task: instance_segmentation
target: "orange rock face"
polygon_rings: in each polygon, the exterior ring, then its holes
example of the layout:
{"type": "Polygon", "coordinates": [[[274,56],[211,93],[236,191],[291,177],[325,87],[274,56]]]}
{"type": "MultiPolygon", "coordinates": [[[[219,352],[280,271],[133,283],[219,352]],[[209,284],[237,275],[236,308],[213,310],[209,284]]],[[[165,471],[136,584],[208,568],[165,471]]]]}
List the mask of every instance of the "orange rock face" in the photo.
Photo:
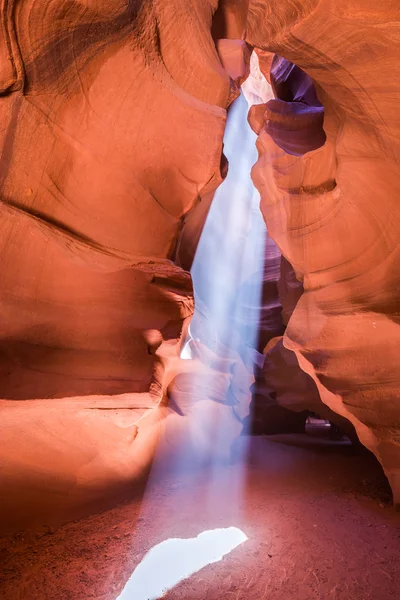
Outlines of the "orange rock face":
{"type": "Polygon", "coordinates": [[[11,47],[11,65],[22,64],[19,85],[24,88],[0,99],[3,126],[1,171],[2,219],[2,309],[6,319],[1,331],[2,372],[0,396],[15,399],[148,391],[151,382],[155,358],[144,332],[157,330],[165,340],[179,338],[182,320],[192,313],[190,278],[176,269],[170,260],[183,215],[191,209],[199,195],[218,184],[225,110],[231,96],[230,81],[220,62],[210,33],[213,3],[196,3],[183,9],[171,4],[105,1],[101,3],[73,2],[20,2],[6,24],[19,43],[11,47]],[[178,30],[182,45],[178,51],[170,45],[178,30]],[[157,22],[176,22],[172,29],[157,29],[157,22]],[[195,18],[189,21],[185,16],[193,10],[195,18]]]}
{"type": "Polygon", "coordinates": [[[400,334],[399,323],[399,211],[396,199],[399,193],[398,163],[400,132],[398,101],[400,8],[395,0],[388,0],[378,5],[368,0],[272,1],[255,0],[250,2],[247,41],[265,52],[273,52],[301,68],[315,83],[319,101],[324,107],[323,128],[327,139],[322,147],[304,153],[291,151],[282,141],[291,129],[303,130],[303,143],[313,138],[313,121],[309,120],[309,134],[304,120],[286,106],[275,116],[276,101],[263,107],[264,123],[260,122],[260,109],[253,116],[258,132],[259,160],[253,171],[253,178],[262,195],[261,207],[270,233],[304,285],[305,290],[290,320],[284,339],[285,347],[295,352],[301,366],[316,382],[322,401],[333,410],[353,423],[362,442],[373,451],[381,462],[391,483],[396,503],[400,502],[400,384],[398,370],[400,334]],[[281,136],[273,135],[275,123],[280,129],[281,136]]]}
{"type": "Polygon", "coordinates": [[[41,504],[43,494],[54,492],[61,505],[65,494],[82,502],[103,492],[107,485],[137,478],[150,462],[167,416],[176,413],[160,404],[175,373],[186,320],[193,314],[193,290],[189,273],[172,263],[184,218],[201,198],[209,196],[222,180],[222,141],[228,106],[239,91],[231,76],[239,80],[245,76],[248,48],[243,40],[245,12],[239,3],[222,6],[216,16],[217,0],[174,1],[111,0],[1,1],[0,42],[0,218],[2,235],[0,242],[1,288],[0,369],[1,424],[2,486],[10,491],[4,505],[18,508],[33,484],[38,493],[31,510],[47,511],[41,504]],[[15,472],[26,472],[27,489],[13,486],[15,472]],[[29,402],[18,406],[16,400],[29,402]]]}
{"type": "MultiPolygon", "coordinates": [[[[191,362],[178,358],[194,306],[190,267],[213,194],[227,171],[222,154],[226,112],[249,71],[250,47],[256,48],[260,68],[271,82],[277,97],[251,111],[260,157],[253,171],[269,233],[305,288],[303,295],[287,265],[282,268],[284,339],[270,343],[268,380],[279,396],[281,374],[302,375],[297,364],[313,379],[326,409],[352,421],[362,442],[379,457],[400,503],[399,318],[399,252],[398,165],[400,130],[398,101],[400,11],[395,0],[273,0],[25,0],[0,0],[0,256],[1,278],[0,303],[0,429],[1,484],[0,512],[13,528],[56,516],[57,510],[65,517],[146,474],[159,441],[164,453],[177,451],[181,439],[189,440],[199,461],[213,448],[213,427],[220,418],[226,419],[228,435],[221,449],[225,459],[231,439],[240,434],[252,364],[249,356],[217,357],[198,344],[191,362]],[[205,390],[212,385],[216,396],[203,402],[205,390]],[[32,516],[24,513],[26,498],[31,498],[32,516]],[[193,396],[193,372],[200,383],[193,396]],[[229,396],[235,411],[222,402],[229,396]]],[[[266,341],[281,332],[279,318],[270,326],[267,311],[276,307],[276,277],[269,291],[265,272],[265,312],[260,326],[266,341]]],[[[298,381],[299,389],[319,400],[309,376],[298,381]]],[[[261,94],[261,80],[248,94],[261,94]]]]}

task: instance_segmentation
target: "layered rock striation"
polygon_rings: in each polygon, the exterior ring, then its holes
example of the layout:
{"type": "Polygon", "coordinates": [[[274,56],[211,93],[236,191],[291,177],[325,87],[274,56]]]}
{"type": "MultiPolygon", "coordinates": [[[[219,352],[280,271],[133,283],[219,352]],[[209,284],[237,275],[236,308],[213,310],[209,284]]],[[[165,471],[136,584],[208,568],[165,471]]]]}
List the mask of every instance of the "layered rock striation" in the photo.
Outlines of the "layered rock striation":
{"type": "MultiPolygon", "coordinates": [[[[400,10],[396,2],[388,0],[378,5],[360,0],[330,2],[326,0],[274,2],[250,1],[247,41],[264,52],[272,52],[304,71],[314,81],[319,103],[323,105],[325,144],[313,149],[317,129],[315,119],[302,114],[294,98],[279,98],[265,105],[260,124],[260,108],[253,112],[253,124],[258,133],[259,160],[253,171],[253,179],[262,196],[261,207],[269,232],[293,267],[305,290],[294,311],[284,337],[284,346],[295,352],[301,368],[314,379],[322,400],[329,408],[352,422],[362,443],[374,452],[382,464],[392,486],[396,503],[400,502],[400,384],[398,370],[400,333],[399,322],[399,212],[397,200],[399,189],[398,171],[400,128],[397,85],[399,66],[397,58],[399,50],[400,10]],[[296,151],[288,147],[292,130],[296,128],[296,151]]],[[[299,90],[294,84],[289,86],[296,94],[299,90]]]]}
{"type": "Polygon", "coordinates": [[[149,468],[158,440],[165,435],[165,421],[183,416],[168,404],[168,389],[180,367],[179,353],[194,306],[191,275],[173,262],[185,216],[220,184],[226,171],[221,156],[227,108],[239,92],[235,79],[245,77],[248,52],[244,39],[244,14],[239,3],[228,3],[217,11],[218,0],[173,1],[109,0],[90,2],[82,0],[1,0],[0,43],[0,261],[1,269],[0,388],[2,480],[2,513],[10,525],[48,518],[57,511],[67,517],[75,506],[86,506],[110,489],[137,479],[149,468]],[[32,499],[29,514],[23,507],[29,493],[32,499]]]}

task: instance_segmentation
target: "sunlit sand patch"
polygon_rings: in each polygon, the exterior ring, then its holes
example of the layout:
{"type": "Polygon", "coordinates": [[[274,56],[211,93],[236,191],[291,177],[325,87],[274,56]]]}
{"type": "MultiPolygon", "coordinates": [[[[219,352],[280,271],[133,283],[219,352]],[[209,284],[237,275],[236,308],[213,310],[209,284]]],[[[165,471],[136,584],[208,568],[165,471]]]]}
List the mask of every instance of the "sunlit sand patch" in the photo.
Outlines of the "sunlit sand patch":
{"type": "Polygon", "coordinates": [[[206,566],[221,560],[229,553],[248,539],[246,535],[239,529],[235,527],[204,531],[195,538],[184,539],[178,538],[171,538],[153,547],[145,556],[141,562],[136,568],[121,594],[118,598],[125,600],[157,600],[183,580],[188,578],[206,566]]]}

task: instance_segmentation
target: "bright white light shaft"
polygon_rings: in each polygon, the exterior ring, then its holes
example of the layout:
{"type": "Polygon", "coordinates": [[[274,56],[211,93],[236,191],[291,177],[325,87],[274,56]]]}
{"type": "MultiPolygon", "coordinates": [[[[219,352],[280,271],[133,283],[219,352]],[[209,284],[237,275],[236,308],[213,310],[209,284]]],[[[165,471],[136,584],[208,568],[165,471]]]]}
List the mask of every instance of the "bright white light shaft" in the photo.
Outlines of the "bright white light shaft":
{"type": "Polygon", "coordinates": [[[198,338],[208,346],[212,347],[210,336],[216,334],[228,349],[235,350],[238,342],[243,343],[241,332],[232,330],[232,323],[246,322],[247,344],[253,348],[256,344],[258,329],[257,317],[253,319],[254,323],[252,327],[245,313],[249,306],[259,306],[260,302],[266,238],[266,228],[259,207],[259,195],[251,180],[251,169],[257,159],[256,138],[247,121],[248,105],[242,94],[230,108],[224,140],[224,151],[229,161],[228,176],[215,194],[199,244],[192,269],[192,274],[197,305],[205,306],[210,326],[206,329],[195,313],[192,324],[193,337],[198,338]],[[248,283],[253,275],[255,283],[250,287],[248,283]]]}
{"type": "Polygon", "coordinates": [[[195,538],[186,539],[174,538],[165,541],[155,546],[147,553],[142,561],[137,567],[118,599],[123,600],[156,600],[183,580],[189,577],[209,564],[217,562],[234,549],[249,538],[239,529],[235,527],[230,527],[225,529],[218,529],[202,532],[195,538]]]}

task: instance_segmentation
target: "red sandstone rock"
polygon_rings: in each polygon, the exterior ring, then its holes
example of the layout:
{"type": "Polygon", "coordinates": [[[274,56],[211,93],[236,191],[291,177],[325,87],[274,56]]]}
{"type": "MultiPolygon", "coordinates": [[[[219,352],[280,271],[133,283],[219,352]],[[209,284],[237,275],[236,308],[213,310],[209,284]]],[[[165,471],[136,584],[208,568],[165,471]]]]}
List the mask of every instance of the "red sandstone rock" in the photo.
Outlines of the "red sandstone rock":
{"type": "Polygon", "coordinates": [[[276,55],[274,53],[261,50],[258,48],[254,48],[254,53],[258,59],[260,69],[265,78],[270,85],[271,83],[271,68],[273,59],[276,55]]]}
{"type": "Polygon", "coordinates": [[[282,255],[280,265],[280,277],[278,283],[279,296],[282,307],[282,320],[284,325],[287,326],[297,304],[304,291],[302,283],[297,279],[293,268],[289,262],[282,255]]]}
{"type": "Polygon", "coordinates": [[[114,2],[103,2],[98,9],[68,3],[25,2],[16,9],[18,44],[24,68],[24,94],[16,92],[0,100],[4,127],[1,169],[2,221],[2,304],[8,319],[1,333],[3,377],[0,392],[6,398],[29,398],[149,390],[155,358],[146,352],[145,330],[160,330],[165,339],[179,338],[182,319],[192,313],[190,280],[169,262],[183,215],[193,206],[199,193],[218,185],[225,110],[231,94],[229,79],[220,64],[210,32],[212,12],[208,2],[181,7],[159,3],[115,9],[114,2]],[[177,52],[169,45],[179,27],[180,38],[192,41],[177,52]],[[170,21],[175,26],[159,33],[160,41],[153,37],[158,19],[170,21]],[[131,31],[135,32],[131,43],[126,43],[131,31]],[[194,10],[195,20],[184,17],[194,10]]]}
{"type": "MultiPolygon", "coordinates": [[[[224,375],[224,362],[198,360],[184,366],[177,353],[194,305],[189,274],[173,264],[184,220],[201,198],[210,198],[226,165],[221,160],[225,110],[237,93],[237,84],[246,74],[245,30],[247,2],[225,0],[216,14],[217,0],[127,2],[122,6],[113,0],[91,3],[80,0],[0,2],[0,96],[1,133],[0,183],[2,236],[0,246],[2,281],[0,308],[4,316],[0,332],[2,437],[3,516],[13,509],[26,527],[23,500],[35,490],[32,511],[40,521],[51,510],[66,515],[146,473],[158,442],[173,452],[180,437],[188,438],[188,424],[195,424],[196,449],[203,458],[212,446],[212,422],[216,415],[228,421],[232,437],[240,431],[248,363],[235,358],[231,380],[224,375]],[[221,387],[217,401],[197,399],[186,416],[190,368],[207,378],[212,369],[221,387]],[[22,487],[15,480],[16,472],[24,474],[22,487]]],[[[396,212],[399,124],[396,101],[399,10],[393,0],[364,1],[293,0],[270,2],[250,1],[247,41],[257,48],[261,70],[267,71],[272,52],[297,65],[315,81],[319,99],[324,107],[325,146],[309,152],[321,144],[321,110],[307,110],[303,91],[284,106],[285,98],[257,110],[260,158],[253,174],[262,194],[262,207],[270,232],[306,287],[290,322],[283,344],[294,351],[301,366],[314,380],[325,405],[353,422],[361,439],[381,460],[398,499],[400,485],[398,361],[398,216],[396,212]]],[[[284,61],[283,90],[300,88],[286,74],[284,61]]],[[[198,236],[205,210],[191,223],[198,236]]],[[[196,246],[186,253],[186,267],[196,246]]]]}
{"type": "Polygon", "coordinates": [[[242,82],[247,77],[249,73],[250,50],[247,44],[243,40],[229,39],[221,39],[216,41],[216,46],[220,60],[225,70],[234,81],[238,83],[242,82]]]}
{"type": "Polygon", "coordinates": [[[218,7],[214,15],[212,27],[212,33],[215,40],[226,38],[242,40],[245,36],[249,0],[219,0],[219,2],[213,3],[219,6],[218,7]]]}
{"type": "Polygon", "coordinates": [[[400,10],[395,0],[387,0],[378,5],[368,0],[339,0],[335,2],[311,0],[273,1],[254,0],[250,3],[247,40],[256,47],[282,56],[303,69],[315,82],[319,100],[324,106],[325,146],[294,158],[278,146],[263,127],[258,139],[260,158],[252,174],[262,196],[261,206],[269,232],[304,284],[305,291],[290,320],[283,345],[295,351],[301,367],[314,378],[323,402],[353,423],[362,442],[373,451],[381,462],[392,486],[396,502],[400,503],[400,402],[398,369],[400,334],[398,323],[399,257],[399,221],[397,197],[399,193],[398,162],[400,131],[398,99],[400,10]]]}
{"type": "MultiPolygon", "coordinates": [[[[266,246],[261,307],[259,315],[259,351],[264,351],[265,357],[255,372],[256,380],[252,388],[253,394],[251,417],[251,430],[260,433],[273,433],[287,431],[304,431],[306,415],[311,411],[338,423],[344,431],[354,432],[349,422],[335,414],[322,403],[314,382],[300,367],[296,356],[281,343],[281,336],[303,292],[303,285],[297,278],[291,265],[280,253],[272,239],[268,237],[266,246]],[[293,415],[291,411],[295,411],[298,415],[293,415]]],[[[282,59],[261,51],[263,74],[261,70],[257,52],[253,52],[251,59],[251,73],[242,88],[251,108],[250,117],[254,130],[259,133],[264,126],[265,104],[273,95],[272,87],[266,80],[267,75],[274,85],[275,91],[280,86],[282,94],[286,94],[291,100],[295,98],[318,104],[311,79],[298,69],[294,69],[282,59]],[[272,77],[265,71],[266,65],[270,69],[273,63],[275,67],[272,77]],[[293,79],[299,83],[300,96],[296,85],[290,89],[293,79]]]]}
{"type": "MultiPolygon", "coordinates": [[[[158,440],[163,437],[166,418],[175,411],[160,404],[172,379],[187,321],[194,309],[191,276],[172,262],[184,217],[201,198],[213,193],[221,180],[222,139],[228,106],[239,90],[223,67],[214,42],[220,38],[244,37],[244,11],[228,2],[227,22],[235,24],[211,35],[217,0],[163,1],[145,2],[140,0],[88,2],[69,0],[1,1],[0,40],[0,219],[1,223],[0,258],[1,269],[0,388],[2,419],[2,484],[10,493],[1,500],[9,508],[13,498],[27,498],[32,487],[37,491],[31,517],[36,519],[58,479],[61,491],[51,509],[66,516],[74,503],[84,505],[110,487],[138,477],[150,463],[158,440]],[[24,487],[12,487],[12,473],[26,473],[24,487]],[[69,510],[61,495],[70,495],[69,510]],[[14,404],[11,400],[27,400],[29,404],[14,404]]],[[[247,47],[244,42],[218,42],[222,58],[238,78],[244,76],[247,47]],[[224,48],[240,49],[233,58],[224,48]]]]}

